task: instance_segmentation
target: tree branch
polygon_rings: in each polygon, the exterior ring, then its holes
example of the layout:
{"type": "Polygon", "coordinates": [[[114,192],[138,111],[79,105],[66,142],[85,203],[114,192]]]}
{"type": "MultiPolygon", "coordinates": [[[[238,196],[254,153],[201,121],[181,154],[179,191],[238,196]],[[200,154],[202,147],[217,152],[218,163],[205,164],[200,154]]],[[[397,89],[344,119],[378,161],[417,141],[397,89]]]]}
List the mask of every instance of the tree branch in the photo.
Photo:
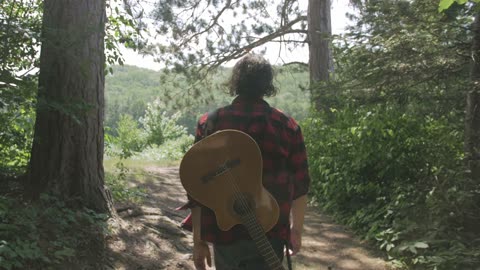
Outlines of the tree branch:
{"type": "Polygon", "coordinates": [[[296,61],[292,62],[286,63],[282,66],[298,65],[305,67],[309,68],[308,67],[308,63],[307,63],[296,61]]]}
{"type": "Polygon", "coordinates": [[[295,29],[290,28],[297,23],[307,19],[307,16],[299,16],[299,17],[285,25],[276,31],[268,35],[258,39],[254,42],[242,47],[235,50],[223,56],[216,59],[203,64],[201,69],[208,67],[207,71],[216,68],[222,64],[229,61],[243,56],[252,49],[262,45],[271,41],[278,37],[288,34],[297,33],[303,34],[307,34],[307,30],[295,29]]]}
{"type": "Polygon", "coordinates": [[[227,0],[226,4],[225,5],[214,18],[212,18],[211,22],[212,22],[209,26],[202,31],[196,33],[192,35],[183,41],[179,46],[182,47],[196,37],[201,35],[209,31],[216,25],[218,25],[218,21],[221,16],[227,9],[231,8],[232,4],[232,2],[231,0],[227,0]]]}

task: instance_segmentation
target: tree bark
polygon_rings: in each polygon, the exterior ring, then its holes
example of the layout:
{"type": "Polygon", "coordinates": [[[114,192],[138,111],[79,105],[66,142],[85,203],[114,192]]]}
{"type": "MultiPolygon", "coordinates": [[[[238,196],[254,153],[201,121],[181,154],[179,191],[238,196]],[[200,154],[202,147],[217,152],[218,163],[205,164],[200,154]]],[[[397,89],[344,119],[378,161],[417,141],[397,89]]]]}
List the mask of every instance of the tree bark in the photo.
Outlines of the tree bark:
{"type": "Polygon", "coordinates": [[[104,182],[103,156],[104,138],[103,128],[104,110],[104,68],[105,62],[104,47],[105,15],[105,0],[45,0],[43,21],[38,98],[35,132],[29,170],[29,177],[26,188],[27,194],[34,198],[44,192],[52,193],[65,199],[79,199],[82,205],[106,214],[112,210],[110,197],[105,193],[104,182]]]}
{"type": "Polygon", "coordinates": [[[465,155],[470,176],[475,182],[480,183],[480,61],[480,13],[477,13],[473,25],[472,57],[471,78],[471,89],[467,92],[466,99],[465,133],[465,155]]]}
{"type": "Polygon", "coordinates": [[[329,49],[329,45],[331,34],[331,14],[330,10],[331,4],[330,0],[309,0],[307,15],[308,25],[309,57],[309,65],[312,100],[317,110],[328,109],[322,102],[322,98],[316,89],[315,84],[319,82],[327,82],[329,79],[329,72],[331,65],[331,54],[329,49]]]}

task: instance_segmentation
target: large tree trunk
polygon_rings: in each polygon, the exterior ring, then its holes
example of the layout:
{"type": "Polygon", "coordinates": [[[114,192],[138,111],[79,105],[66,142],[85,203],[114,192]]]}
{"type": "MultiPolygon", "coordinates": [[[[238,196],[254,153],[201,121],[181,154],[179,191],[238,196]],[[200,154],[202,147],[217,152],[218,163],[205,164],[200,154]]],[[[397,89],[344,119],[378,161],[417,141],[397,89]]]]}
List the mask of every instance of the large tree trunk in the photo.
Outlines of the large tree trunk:
{"type": "Polygon", "coordinates": [[[29,195],[35,198],[42,192],[49,192],[66,199],[79,199],[84,206],[105,213],[111,211],[111,200],[106,195],[104,187],[103,153],[104,141],[103,125],[104,113],[104,30],[106,17],[104,0],[44,0],[44,10],[38,98],[38,103],[34,139],[29,171],[29,178],[26,188],[29,195]]]}
{"type": "Polygon", "coordinates": [[[467,164],[469,168],[471,178],[478,183],[480,183],[480,13],[477,13],[473,25],[472,59],[471,78],[471,88],[466,97],[465,136],[465,153],[467,164]]]}
{"type": "Polygon", "coordinates": [[[330,13],[331,4],[330,0],[309,0],[307,15],[308,21],[309,58],[309,65],[311,90],[313,103],[314,103],[317,110],[322,110],[329,109],[322,102],[322,97],[316,90],[314,86],[319,82],[325,82],[329,80],[329,71],[331,64],[331,56],[329,48],[331,33],[331,11],[330,13]]]}

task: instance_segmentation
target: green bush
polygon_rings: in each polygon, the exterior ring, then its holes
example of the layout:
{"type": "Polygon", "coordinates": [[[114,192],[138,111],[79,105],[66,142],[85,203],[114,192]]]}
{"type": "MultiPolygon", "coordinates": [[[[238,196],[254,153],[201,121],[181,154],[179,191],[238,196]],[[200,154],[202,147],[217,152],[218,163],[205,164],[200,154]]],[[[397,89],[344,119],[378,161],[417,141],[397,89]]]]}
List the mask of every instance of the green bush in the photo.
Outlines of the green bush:
{"type": "Polygon", "coordinates": [[[166,111],[163,110],[165,107],[159,99],[157,99],[152,102],[147,104],[147,107],[145,111],[145,114],[140,120],[147,135],[147,144],[152,145],[162,145],[166,141],[174,139],[179,137],[187,133],[187,129],[181,125],[177,124],[181,116],[181,112],[177,112],[169,116],[166,111]]]}
{"type": "MultiPolygon", "coordinates": [[[[137,203],[142,201],[146,196],[146,192],[143,188],[133,187],[129,186],[127,179],[128,169],[122,167],[124,171],[117,174],[107,172],[105,175],[105,183],[108,187],[110,191],[115,202],[132,202],[137,203]]],[[[119,167],[118,162],[116,165],[118,170],[119,167]]]]}
{"type": "Polygon", "coordinates": [[[22,81],[20,85],[3,85],[0,77],[0,123],[3,123],[0,126],[0,174],[7,175],[17,175],[24,172],[28,162],[32,143],[35,117],[35,112],[34,97],[36,93],[36,80],[33,78],[28,78],[22,81]]]}
{"type": "Polygon", "coordinates": [[[120,157],[127,158],[131,156],[136,152],[140,152],[145,148],[146,142],[146,136],[143,130],[138,127],[138,123],[134,120],[132,116],[127,114],[120,115],[121,116],[116,129],[118,136],[113,138],[114,144],[118,146],[121,150],[120,157]]]}
{"type": "Polygon", "coordinates": [[[309,153],[312,184],[311,192],[313,199],[343,222],[349,225],[369,240],[376,241],[381,249],[385,250],[396,263],[416,269],[469,269],[480,262],[480,238],[472,242],[473,232],[466,230],[464,223],[471,216],[476,216],[474,204],[478,197],[477,188],[463,176],[462,153],[462,134],[456,122],[444,117],[435,119],[426,115],[409,112],[395,105],[370,105],[353,109],[346,106],[342,109],[334,112],[334,121],[325,121],[324,115],[316,115],[303,123],[307,147],[309,153]]]}
{"type": "Polygon", "coordinates": [[[154,145],[146,148],[145,150],[139,153],[132,157],[132,159],[148,161],[176,161],[181,160],[183,156],[193,143],[194,139],[193,135],[187,135],[185,134],[177,138],[169,140],[159,146],[154,145]]]}

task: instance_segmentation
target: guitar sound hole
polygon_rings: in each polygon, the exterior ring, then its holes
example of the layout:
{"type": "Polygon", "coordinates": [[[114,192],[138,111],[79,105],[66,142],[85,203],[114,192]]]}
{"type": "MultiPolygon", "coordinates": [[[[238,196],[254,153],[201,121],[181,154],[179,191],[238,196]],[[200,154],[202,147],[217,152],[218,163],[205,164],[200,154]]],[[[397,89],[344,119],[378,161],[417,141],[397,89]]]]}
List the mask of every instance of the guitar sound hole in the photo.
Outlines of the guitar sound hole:
{"type": "Polygon", "coordinates": [[[245,194],[240,198],[235,199],[234,203],[233,204],[233,209],[235,213],[241,216],[243,216],[247,214],[253,209],[255,208],[255,203],[253,199],[249,198],[249,196],[245,194]]]}

